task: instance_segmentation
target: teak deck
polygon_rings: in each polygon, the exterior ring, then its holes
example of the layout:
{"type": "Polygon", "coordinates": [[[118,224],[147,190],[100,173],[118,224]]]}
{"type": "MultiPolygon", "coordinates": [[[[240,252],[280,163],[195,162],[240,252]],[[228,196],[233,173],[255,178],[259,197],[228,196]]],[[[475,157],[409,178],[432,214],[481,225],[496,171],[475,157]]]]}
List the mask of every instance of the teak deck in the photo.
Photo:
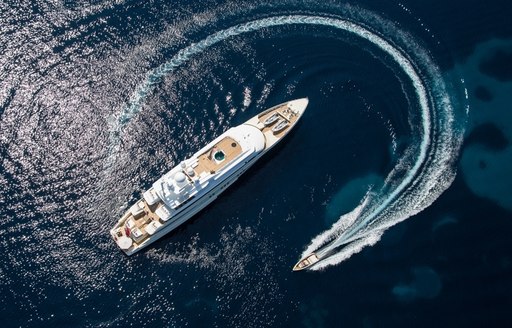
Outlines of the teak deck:
{"type": "Polygon", "coordinates": [[[221,169],[242,153],[242,148],[235,140],[230,137],[225,137],[204,153],[198,157],[198,163],[194,170],[196,175],[199,176],[204,173],[215,173],[221,169]],[[217,163],[214,158],[214,154],[218,151],[222,151],[225,157],[222,161],[217,163]]]}

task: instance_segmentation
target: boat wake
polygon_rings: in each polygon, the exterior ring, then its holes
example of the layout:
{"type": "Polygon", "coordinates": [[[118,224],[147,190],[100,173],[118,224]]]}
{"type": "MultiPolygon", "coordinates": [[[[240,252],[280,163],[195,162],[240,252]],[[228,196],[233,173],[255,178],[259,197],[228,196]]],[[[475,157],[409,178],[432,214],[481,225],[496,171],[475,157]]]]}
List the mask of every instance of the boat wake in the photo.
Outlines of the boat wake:
{"type": "Polygon", "coordinates": [[[456,174],[454,166],[463,139],[463,129],[455,126],[456,113],[440,71],[426,52],[409,37],[401,36],[398,41],[405,48],[400,48],[379,36],[367,32],[360,35],[378,46],[393,58],[410,80],[415,91],[420,115],[410,112],[409,123],[416,134],[413,141],[396,165],[387,176],[383,187],[368,193],[359,206],[350,213],[342,216],[330,228],[313,239],[301,256],[305,258],[314,252],[321,261],[309,269],[320,270],[339,263],[359,252],[365,247],[374,245],[388,228],[418,213],[433,203],[452,183],[456,174]]]}
{"type": "Polygon", "coordinates": [[[400,30],[393,24],[371,13],[359,9],[346,11],[347,18],[337,18],[307,15],[289,15],[264,18],[237,25],[217,32],[179,51],[172,59],[149,72],[144,82],[139,85],[125,108],[112,122],[110,133],[111,140],[110,158],[117,152],[120,135],[131,119],[141,111],[144,101],[162,79],[196,55],[216,44],[231,37],[265,28],[289,25],[311,25],[327,27],[351,33],[373,44],[384,55],[396,62],[406,75],[415,92],[415,100],[418,106],[411,106],[408,120],[414,135],[413,140],[396,165],[387,176],[383,187],[368,193],[357,208],[350,213],[341,217],[331,228],[314,238],[304,252],[303,257],[315,251],[321,260],[312,268],[319,269],[341,262],[366,246],[375,244],[386,229],[410,217],[428,207],[452,182],[455,176],[453,165],[462,141],[462,131],[458,131],[454,125],[454,108],[441,73],[426,50],[416,43],[410,35],[400,30]]]}

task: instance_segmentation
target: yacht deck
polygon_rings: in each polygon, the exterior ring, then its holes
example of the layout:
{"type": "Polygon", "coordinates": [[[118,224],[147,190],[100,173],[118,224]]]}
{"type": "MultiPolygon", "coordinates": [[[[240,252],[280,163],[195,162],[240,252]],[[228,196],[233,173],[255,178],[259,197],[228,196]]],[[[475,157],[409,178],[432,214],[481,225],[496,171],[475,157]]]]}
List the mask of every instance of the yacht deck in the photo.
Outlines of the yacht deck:
{"type": "Polygon", "coordinates": [[[204,153],[198,157],[198,162],[196,167],[194,167],[195,174],[200,177],[203,174],[212,174],[218,171],[228,164],[242,153],[242,149],[239,143],[230,137],[225,137],[204,153]],[[216,159],[217,155],[221,158],[222,156],[222,160],[216,159]]]}
{"type": "Polygon", "coordinates": [[[143,206],[142,210],[134,216],[130,209],[127,211],[123,217],[123,224],[119,227],[121,228],[117,233],[118,238],[124,236],[128,236],[125,227],[129,227],[131,235],[137,228],[142,234],[140,237],[133,240],[133,246],[135,247],[147,238],[149,235],[146,229],[149,225],[154,224],[161,225],[165,223],[159,218],[155,211],[164,204],[160,201],[152,205],[149,205],[142,199],[135,204],[139,204],[143,206]]]}
{"type": "Polygon", "coordinates": [[[262,131],[266,138],[268,147],[276,142],[289,132],[289,131],[295,124],[300,117],[300,115],[298,115],[289,108],[287,104],[283,104],[276,107],[270,109],[262,113],[258,116],[258,120],[257,127],[262,131]],[[280,118],[274,123],[266,127],[263,122],[273,114],[277,112],[280,118]],[[278,124],[282,120],[288,121],[288,126],[282,130],[278,132],[273,132],[272,128],[278,124]]]}

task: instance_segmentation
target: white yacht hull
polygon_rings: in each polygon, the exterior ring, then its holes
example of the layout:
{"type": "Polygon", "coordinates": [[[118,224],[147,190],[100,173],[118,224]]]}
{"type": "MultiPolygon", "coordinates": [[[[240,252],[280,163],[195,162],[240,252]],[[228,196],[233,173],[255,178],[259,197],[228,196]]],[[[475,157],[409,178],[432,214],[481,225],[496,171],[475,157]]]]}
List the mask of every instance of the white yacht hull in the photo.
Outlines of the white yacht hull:
{"type": "Polygon", "coordinates": [[[118,245],[127,255],[131,255],[145,248],[184,223],[215,200],[221,193],[231,185],[266,153],[276,145],[295,126],[307,107],[308,99],[302,98],[275,106],[257,115],[238,127],[231,128],[178,166],[172,169],[153,184],[152,188],[145,192],[142,198],[127,211],[110,231],[112,236],[118,245]],[[280,118],[280,122],[284,122],[288,125],[281,130],[275,131],[263,122],[276,112],[280,118]]]}

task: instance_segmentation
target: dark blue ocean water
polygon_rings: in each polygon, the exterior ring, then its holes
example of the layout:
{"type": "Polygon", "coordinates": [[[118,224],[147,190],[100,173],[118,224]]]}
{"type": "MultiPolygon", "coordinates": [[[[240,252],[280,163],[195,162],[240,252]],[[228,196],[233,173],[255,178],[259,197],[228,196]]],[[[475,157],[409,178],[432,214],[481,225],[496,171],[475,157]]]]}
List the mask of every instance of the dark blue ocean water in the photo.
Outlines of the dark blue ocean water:
{"type": "Polygon", "coordinates": [[[512,299],[512,186],[511,161],[512,40],[511,5],[505,1],[326,1],[147,1],[46,1],[0,2],[0,327],[433,327],[510,327],[512,299]],[[162,174],[231,126],[240,124],[267,107],[299,97],[309,97],[310,105],[297,129],[275,150],[268,154],[217,201],[180,228],[130,259],[120,252],[108,234],[111,227],[134,200],[162,174]],[[365,248],[352,243],[335,249],[322,270],[292,273],[291,269],[306,248],[332,241],[342,232],[364,235],[365,248]],[[348,229],[335,227],[354,218],[348,229]]]}

